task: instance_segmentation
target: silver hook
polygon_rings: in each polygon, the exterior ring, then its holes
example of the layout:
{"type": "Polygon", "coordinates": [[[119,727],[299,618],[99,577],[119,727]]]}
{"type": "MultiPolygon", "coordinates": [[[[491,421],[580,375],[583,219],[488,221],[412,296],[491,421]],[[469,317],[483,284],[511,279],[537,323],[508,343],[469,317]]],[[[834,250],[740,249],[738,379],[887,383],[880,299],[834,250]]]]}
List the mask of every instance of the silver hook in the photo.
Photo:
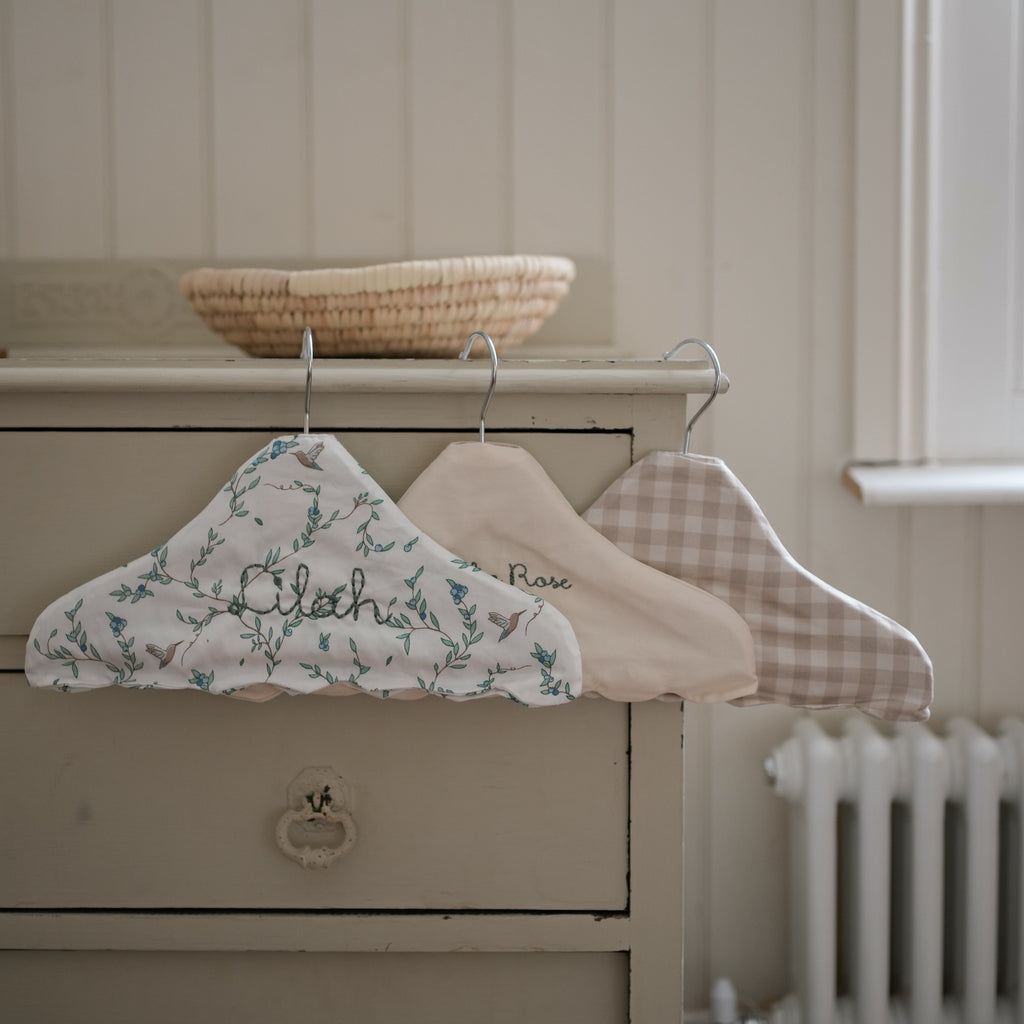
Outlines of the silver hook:
{"type": "Polygon", "coordinates": [[[312,373],[314,356],[313,349],[313,333],[307,325],[303,333],[301,355],[306,362],[305,404],[303,433],[309,435],[309,420],[311,400],[312,373]]]}
{"type": "Polygon", "coordinates": [[[485,442],[485,420],[488,407],[495,390],[498,362],[496,350],[493,341],[485,331],[476,331],[470,335],[464,348],[458,358],[465,360],[468,359],[475,339],[479,337],[485,341],[488,347],[491,361],[491,379],[488,391],[481,409],[479,430],[480,444],[485,442]]]}
{"type": "Polygon", "coordinates": [[[722,374],[720,363],[717,355],[711,345],[700,339],[690,338],[677,343],[672,349],[664,353],[662,359],[667,360],[674,356],[684,345],[695,344],[701,346],[708,354],[714,367],[715,373],[714,385],[711,394],[691,418],[687,424],[684,437],[683,453],[688,454],[692,429],[697,421],[718,395],[720,389],[722,374]]]}

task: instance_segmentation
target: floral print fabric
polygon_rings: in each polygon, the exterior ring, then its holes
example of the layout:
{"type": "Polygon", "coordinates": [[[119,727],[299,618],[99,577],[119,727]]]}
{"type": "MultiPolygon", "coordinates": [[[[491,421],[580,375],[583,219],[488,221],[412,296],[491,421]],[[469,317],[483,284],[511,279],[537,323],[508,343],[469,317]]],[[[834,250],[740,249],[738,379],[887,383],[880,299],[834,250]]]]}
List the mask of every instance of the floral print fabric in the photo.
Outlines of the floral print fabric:
{"type": "Polygon", "coordinates": [[[550,603],[490,577],[420,532],[331,434],[279,437],[240,467],[205,510],[161,547],[76,589],[47,608],[34,625],[26,651],[26,675],[33,686],[77,691],[113,685],[137,688],[193,689],[228,695],[329,692],[365,692],[381,698],[431,693],[459,700],[498,693],[526,705],[560,704],[578,697],[581,685],[580,653],[571,625],[550,603]]]}

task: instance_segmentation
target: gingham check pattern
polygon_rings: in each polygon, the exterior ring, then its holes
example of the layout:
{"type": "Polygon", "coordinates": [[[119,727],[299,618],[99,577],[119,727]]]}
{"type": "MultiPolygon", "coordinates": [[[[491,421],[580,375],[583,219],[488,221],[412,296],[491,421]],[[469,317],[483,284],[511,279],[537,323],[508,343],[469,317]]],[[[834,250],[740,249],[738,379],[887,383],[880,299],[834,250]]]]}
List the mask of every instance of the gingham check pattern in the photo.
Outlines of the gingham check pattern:
{"type": "Polygon", "coordinates": [[[754,640],[758,680],[757,694],[733,700],[734,704],[778,703],[810,708],[855,706],[873,717],[892,720],[927,720],[933,691],[932,663],[915,637],[899,624],[815,577],[793,559],[748,491],[725,464],[713,457],[656,451],[635,464],[584,513],[584,519],[628,554],[653,567],[698,586],[730,604],[746,620],[754,640]]]}

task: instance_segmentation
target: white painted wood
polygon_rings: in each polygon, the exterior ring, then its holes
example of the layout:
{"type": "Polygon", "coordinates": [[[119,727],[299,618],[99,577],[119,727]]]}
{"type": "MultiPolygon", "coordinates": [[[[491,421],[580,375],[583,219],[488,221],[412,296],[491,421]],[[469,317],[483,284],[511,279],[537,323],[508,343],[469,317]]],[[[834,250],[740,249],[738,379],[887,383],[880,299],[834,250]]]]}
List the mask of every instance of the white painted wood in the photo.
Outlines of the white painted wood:
{"type": "Polygon", "coordinates": [[[141,912],[130,914],[103,912],[76,915],[55,911],[0,913],[0,949],[184,952],[285,952],[300,946],[308,953],[452,953],[467,950],[500,953],[532,951],[571,952],[582,949],[604,953],[629,949],[629,921],[624,915],[463,913],[368,913],[320,914],[286,913],[225,913],[204,916],[201,935],[186,915],[141,912]]]}
{"type": "MultiPolygon", "coordinates": [[[[802,273],[809,342],[803,358],[806,362],[807,437],[801,445],[805,462],[799,473],[804,492],[807,535],[800,549],[805,566],[833,584],[842,579],[857,592],[856,568],[867,561],[875,572],[883,561],[873,547],[879,531],[863,521],[863,512],[835,483],[836,455],[850,450],[850,382],[851,327],[848,308],[851,276],[852,115],[851,96],[854,5],[817,1],[805,6],[810,66],[806,72],[803,102],[807,117],[805,161],[807,231],[802,273]]],[[[777,851],[786,849],[789,827],[781,807],[764,806],[764,778],[751,764],[750,773],[737,771],[728,759],[744,743],[758,747],[767,736],[788,733],[796,714],[785,708],[742,709],[740,713],[710,708],[715,730],[707,742],[719,755],[720,771],[746,793],[751,824],[737,841],[745,853],[733,855],[729,870],[776,878],[781,883],[756,894],[757,906],[746,919],[772,920],[779,936],[789,935],[788,878],[777,866],[777,851]],[[748,720],[747,710],[756,712],[756,719],[748,720]]],[[[766,992],[773,978],[785,977],[789,969],[785,943],[765,943],[756,959],[752,943],[743,947],[755,973],[742,982],[766,992]]],[[[780,383],[779,400],[800,402],[796,381],[785,387],[780,383]]],[[[717,827],[709,844],[714,858],[721,847],[717,827]]],[[[734,927],[715,919],[709,927],[724,931],[734,927]]],[[[709,795],[709,820],[713,820],[717,804],[709,795]]],[[[765,481],[765,501],[775,488],[765,481]]],[[[726,401],[721,414],[727,414],[731,401],[726,401]]]]}
{"type": "MultiPolygon", "coordinates": [[[[63,702],[27,687],[11,672],[1,690],[5,778],[20,780],[8,789],[0,904],[28,912],[0,915],[0,946],[52,948],[72,941],[46,909],[91,908],[86,946],[92,949],[273,949],[544,950],[613,951],[628,980],[630,1009],[606,993],[595,1017],[589,989],[572,1000],[595,1020],[679,1020],[682,1011],[682,722],[676,702],[631,706],[582,700],[542,720],[507,702],[477,703],[281,700],[258,706],[190,694],[137,694],[110,690],[63,702]],[[329,765],[349,783],[360,840],[331,871],[306,873],[281,856],[272,839],[290,781],[305,764],[329,765]],[[319,921],[310,940],[301,910],[385,910],[362,929],[366,915],[319,921]],[[281,909],[246,938],[240,917],[216,911],[281,909]],[[462,915],[475,909],[526,912],[505,931],[497,919],[462,915]],[[431,919],[401,910],[441,910],[456,923],[430,928],[431,919]],[[130,911],[178,907],[193,911],[169,919],[130,911]],[[245,848],[245,871],[238,871],[238,849],[245,848]]],[[[79,557],[124,561],[122,550],[161,542],[131,531],[168,529],[193,515],[233,467],[263,435],[259,422],[277,414],[265,399],[287,389],[280,378],[253,404],[231,408],[231,391],[194,392],[206,405],[178,413],[183,430],[31,432],[31,444],[5,444],[3,477],[22,480],[4,537],[39,555],[43,536],[67,536],[68,503],[54,500],[47,487],[73,490],[75,518],[90,544],[62,543],[56,556],[21,565],[9,544],[0,559],[29,586],[65,590],[70,578],[91,574],[79,557]],[[129,487],[133,515],[121,515],[129,487]]],[[[517,422],[520,434],[494,431],[497,440],[522,438],[578,509],[639,453],[672,444],[685,426],[685,381],[708,387],[710,374],[685,363],[536,365],[532,386],[519,368],[519,391],[494,399],[500,423],[517,422]]],[[[344,437],[354,455],[397,492],[450,437],[453,397],[479,402],[480,367],[464,366],[450,395],[389,392],[386,385],[454,366],[357,361],[362,379],[334,393],[357,425],[360,393],[396,424],[425,428],[415,434],[359,432],[344,437]]],[[[39,415],[58,414],[76,397],[85,423],[101,426],[120,405],[147,426],[159,392],[133,386],[160,373],[173,388],[174,362],[105,370],[66,395],[80,370],[51,362],[50,390],[29,391],[39,415]]],[[[445,1019],[495,1019],[483,997],[463,986],[445,1019]]],[[[178,386],[238,371],[231,362],[179,370],[178,386]]],[[[532,1020],[570,1020],[550,992],[532,1020]]],[[[2,613],[3,633],[20,630],[20,605],[2,613]]],[[[241,376],[261,380],[261,361],[242,361],[241,376]]],[[[328,374],[338,385],[348,368],[339,361],[328,374]]],[[[540,992],[549,984],[538,970],[528,983],[540,992]]],[[[18,396],[17,374],[7,378],[8,400],[18,396]]],[[[567,974],[563,986],[588,984],[567,974]]]]}
{"type": "Polygon", "coordinates": [[[870,505],[975,505],[1024,503],[1024,463],[972,463],[966,464],[944,463],[919,465],[873,465],[851,464],[844,470],[843,479],[862,503],[870,505]]]}
{"type": "Polygon", "coordinates": [[[610,264],[613,226],[613,195],[612,81],[611,4],[572,0],[551,5],[536,0],[515,0],[510,6],[508,34],[512,70],[508,161],[512,170],[508,196],[509,244],[518,251],[549,252],[572,256],[579,271],[565,303],[537,335],[537,342],[559,341],[570,356],[582,350],[595,354],[613,344],[616,326],[610,264]]]}
{"type": "Polygon", "coordinates": [[[13,112],[11,80],[11,45],[10,4],[0,2],[0,260],[13,258],[13,229],[14,223],[13,202],[11,198],[13,150],[12,140],[13,128],[13,112]]]}
{"type": "Polygon", "coordinates": [[[902,4],[883,0],[857,0],[855,27],[854,128],[853,132],[855,243],[853,300],[855,433],[854,450],[860,458],[899,457],[900,343],[900,257],[901,247],[900,186],[902,167],[902,4]]]}
{"type": "Polygon", "coordinates": [[[627,967],[625,953],[503,954],[460,953],[445,955],[390,953],[368,954],[214,954],[10,953],[0,958],[5,1007],[10,1020],[74,1020],[83,1024],[173,1024],[240,1019],[260,1024],[290,1020],[311,1021],[415,1021],[419,1024],[508,1024],[621,1024],[627,1013],[627,967]]]}
{"type": "Polygon", "coordinates": [[[208,193],[206,136],[205,49],[202,44],[203,6],[199,0],[170,4],[160,0],[114,0],[111,4],[111,97],[112,166],[105,186],[113,193],[113,251],[119,257],[194,256],[208,251],[208,193]]]}
{"type": "MultiPolygon", "coordinates": [[[[687,934],[687,946],[702,940],[708,943],[709,976],[704,983],[709,988],[716,977],[729,975],[742,993],[768,991],[773,979],[786,971],[787,959],[784,947],[787,933],[786,876],[778,873],[774,862],[786,843],[785,818],[764,798],[767,788],[762,769],[762,744],[769,736],[781,740],[792,724],[794,710],[771,705],[744,708],[715,704],[703,715],[713,753],[708,798],[709,817],[704,825],[713,829],[710,854],[712,863],[707,934],[697,937],[687,934]],[[742,978],[730,967],[743,963],[742,978]],[[760,929],[764,922],[772,922],[767,933],[760,929]]],[[[697,826],[688,815],[685,828],[688,838],[697,826]]]]}
{"type": "MultiPolygon", "coordinates": [[[[712,280],[711,219],[713,186],[712,85],[712,2],[639,5],[622,1],[613,7],[614,87],[613,245],[616,344],[641,354],[660,355],[686,336],[716,340],[712,330],[712,280]],[[646,68],[643,74],[623,73],[637,66],[646,68]]],[[[707,1006],[712,972],[710,879],[713,868],[712,830],[705,828],[686,832],[684,884],[684,990],[688,1007],[707,1006]]],[[[713,754],[709,708],[692,704],[685,708],[684,801],[686,821],[711,821],[710,785],[713,754]]],[[[714,452],[714,405],[704,415],[691,441],[693,451],[714,452]]],[[[700,356],[699,349],[690,348],[681,358],[700,356]]],[[[702,399],[691,402],[692,411],[702,399]]]]}
{"type": "Polygon", "coordinates": [[[681,794],[683,764],[682,737],[683,718],[677,704],[674,716],[658,701],[630,705],[632,751],[630,781],[630,906],[631,924],[630,991],[630,1022],[679,1020],[682,997],[683,932],[677,925],[683,914],[683,805],[681,794]]]}
{"type": "Polygon", "coordinates": [[[807,22],[798,1],[753,7],[740,3],[714,4],[714,76],[713,250],[716,270],[713,282],[713,343],[727,372],[740,360],[746,373],[742,405],[733,396],[728,409],[716,410],[715,447],[756,495],[765,495],[766,510],[781,536],[799,556],[806,525],[803,496],[799,480],[808,425],[808,350],[807,294],[802,280],[807,264],[806,162],[804,152],[808,136],[806,109],[807,22]]]}
{"type": "Polygon", "coordinates": [[[810,411],[807,452],[809,534],[805,550],[807,567],[822,578],[863,599],[868,580],[884,580],[876,593],[886,594],[896,587],[895,554],[897,515],[868,517],[836,483],[837,463],[853,447],[853,410],[849,371],[855,349],[848,306],[853,272],[853,251],[851,246],[853,178],[853,111],[849,100],[854,76],[854,6],[825,2],[813,4],[814,53],[811,83],[813,135],[811,153],[811,226],[806,281],[812,343],[807,357],[812,373],[807,398],[810,411]]]}
{"type": "Polygon", "coordinates": [[[0,830],[0,906],[25,909],[88,908],[238,910],[379,909],[621,911],[627,906],[627,706],[586,700],[538,717],[504,699],[457,705],[437,700],[391,702],[358,696],[303,700],[282,698],[257,705],[193,692],[133,694],[112,689],[69,700],[27,687],[23,678],[7,675],[1,682],[3,769],[19,782],[4,791],[6,815],[0,830]],[[305,871],[282,854],[275,842],[275,825],[288,806],[286,788],[303,767],[329,766],[349,783],[359,840],[345,857],[326,871],[305,871]]]}
{"type": "MultiPolygon", "coordinates": [[[[614,336],[617,347],[655,359],[684,337],[707,337],[709,322],[708,213],[710,209],[709,150],[710,144],[708,38],[710,14],[706,3],[681,4],[667,0],[643,4],[620,0],[612,5],[612,68],[626,71],[612,76],[611,245],[615,277],[614,336]],[[628,69],[644,67],[644,74],[630,73],[628,69]]],[[[601,208],[595,197],[588,200],[592,210],[601,208]]]]}
{"type": "Polygon", "coordinates": [[[311,169],[308,112],[309,60],[305,6],[288,0],[211,0],[210,46],[213,74],[211,86],[214,243],[216,256],[256,260],[272,255],[297,256],[309,252],[311,239],[310,178],[311,169]]]}
{"type": "MultiPolygon", "coordinates": [[[[137,358],[91,360],[69,375],[67,364],[59,360],[15,359],[0,365],[0,392],[70,392],[131,394],[136,392],[195,391],[223,393],[288,392],[298,395],[305,385],[306,368],[299,360],[269,359],[216,359],[179,361],[137,358]]],[[[495,395],[552,392],[563,394],[593,394],[612,395],[624,392],[655,394],[709,393],[714,384],[714,372],[690,361],[605,360],[565,361],[500,360],[495,395]]],[[[490,379],[490,368],[480,361],[444,360],[386,360],[333,359],[314,362],[314,393],[381,391],[406,394],[477,393],[483,398],[490,379]]],[[[728,392],[729,382],[723,378],[720,394],[728,392]]]]}
{"type": "Polygon", "coordinates": [[[512,7],[512,39],[514,70],[511,124],[514,209],[513,244],[518,251],[556,252],[574,256],[608,257],[610,243],[610,192],[608,60],[608,18],[606,5],[585,0],[564,0],[555,6],[542,0],[515,0],[512,7]]]}
{"type": "Polygon", "coordinates": [[[902,0],[897,4],[859,0],[855,41],[854,292],[854,452],[859,459],[918,458],[934,454],[929,424],[933,334],[938,317],[934,277],[934,239],[941,230],[941,219],[935,220],[934,112],[936,89],[936,5],[922,0],[902,0]]]}
{"type": "MultiPolygon", "coordinates": [[[[716,408],[715,447],[748,486],[796,558],[807,559],[816,502],[825,488],[835,488],[834,474],[812,475],[812,460],[835,460],[834,431],[843,422],[824,421],[825,435],[818,437],[813,411],[828,409],[846,387],[842,333],[835,333],[837,311],[816,293],[816,273],[824,278],[822,295],[848,294],[842,266],[845,224],[842,209],[832,205],[842,184],[842,139],[820,129],[841,130],[846,88],[835,49],[847,26],[818,19],[818,11],[805,4],[774,4],[754,11],[749,5],[714,5],[715,85],[712,251],[714,255],[713,341],[728,372],[741,365],[747,375],[716,408]]],[[[760,765],[752,753],[767,735],[783,736],[794,714],[788,708],[712,708],[699,716],[709,759],[704,818],[687,817],[687,836],[701,819],[709,826],[706,931],[696,933],[707,949],[704,994],[717,974],[736,976],[732,964],[744,963],[741,991],[766,990],[785,971],[786,951],[753,922],[773,921],[767,934],[785,935],[785,888],[775,863],[786,836],[784,816],[766,804],[760,765]],[[777,878],[781,884],[763,885],[765,875],[777,878]]],[[[831,533],[818,536],[818,544],[842,550],[831,533]]]]}
{"type": "Polygon", "coordinates": [[[1024,277],[1024,187],[1021,182],[1024,153],[1024,28],[1020,3],[974,4],[948,0],[936,6],[935,46],[937,66],[936,139],[932,157],[935,167],[934,345],[934,370],[929,398],[930,434],[927,454],[942,458],[1003,458],[1024,455],[1024,302],[1020,299],[1024,277]]]}
{"type": "Polygon", "coordinates": [[[310,104],[313,218],[311,252],[318,257],[340,256],[348,260],[368,263],[406,258],[409,254],[408,237],[410,188],[409,137],[406,54],[408,5],[395,0],[314,0],[311,10],[310,55],[311,67],[310,104]]]}
{"type": "Polygon", "coordinates": [[[707,1007],[709,1003],[714,966],[708,938],[711,934],[712,908],[709,892],[713,861],[713,830],[709,827],[712,817],[710,777],[713,754],[712,705],[684,705],[683,755],[685,844],[683,912],[684,916],[683,987],[686,1007],[707,1007]],[[705,827],[699,830],[692,826],[692,822],[703,822],[705,827]]]}
{"type": "MultiPolygon", "coordinates": [[[[630,999],[629,1021],[678,1021],[684,982],[683,930],[675,928],[675,921],[683,921],[684,844],[672,838],[677,826],[682,838],[684,749],[682,707],[674,701],[631,705],[630,710],[631,762],[630,785],[630,909],[631,916],[630,999]]],[[[685,429],[687,402],[680,396],[646,397],[634,399],[632,419],[634,426],[632,462],[653,450],[669,448],[685,429]]]]}
{"type": "Polygon", "coordinates": [[[8,248],[19,258],[94,257],[111,256],[110,194],[108,184],[110,170],[109,81],[108,77],[109,37],[102,0],[9,0],[6,93],[9,88],[11,151],[7,159],[11,174],[8,189],[12,238],[8,248]]]}
{"type": "Polygon", "coordinates": [[[923,0],[903,0],[898,4],[862,0],[858,5],[857,145],[856,192],[855,391],[856,457],[863,459],[1010,458],[1024,452],[1024,404],[1020,396],[1022,357],[1019,253],[1024,235],[1019,167],[1024,146],[1021,119],[1022,20],[1019,4],[928,3],[923,0]]]}
{"type": "Polygon", "coordinates": [[[911,528],[909,534],[906,588],[907,604],[901,619],[916,635],[932,659],[935,672],[935,697],[931,713],[937,721],[946,721],[957,715],[977,717],[979,690],[973,683],[977,675],[982,626],[979,611],[981,594],[977,561],[981,552],[979,532],[981,524],[977,509],[942,508],[915,508],[909,514],[911,528]]]}
{"type": "Polygon", "coordinates": [[[508,188],[509,144],[506,102],[508,76],[503,5],[496,0],[421,0],[409,6],[408,79],[410,226],[409,255],[414,258],[508,251],[510,243],[505,202],[508,188]]]}
{"type": "MultiPolygon", "coordinates": [[[[803,3],[780,3],[754,7],[738,4],[713,4],[713,105],[711,339],[728,374],[743,365],[745,375],[742,389],[735,384],[727,402],[716,403],[714,430],[715,453],[724,458],[749,488],[796,557],[805,554],[807,522],[806,443],[809,435],[810,337],[806,275],[809,263],[808,150],[810,139],[808,76],[810,23],[803,3]]],[[[767,809],[754,749],[777,709],[735,709],[723,706],[711,709],[710,756],[707,805],[714,833],[709,854],[707,933],[694,941],[705,941],[710,979],[723,973],[735,977],[731,964],[745,964],[740,989],[759,989],[780,970],[778,956],[751,921],[776,920],[783,935],[782,887],[762,884],[780,835],[775,809],[767,809]]]]}
{"type": "Polygon", "coordinates": [[[987,724],[998,717],[1019,713],[1022,706],[1022,646],[1020,625],[1024,602],[1021,591],[1021,581],[1024,577],[1024,509],[1003,507],[977,510],[977,533],[979,552],[976,557],[979,597],[977,609],[978,641],[975,684],[979,711],[987,724]]]}

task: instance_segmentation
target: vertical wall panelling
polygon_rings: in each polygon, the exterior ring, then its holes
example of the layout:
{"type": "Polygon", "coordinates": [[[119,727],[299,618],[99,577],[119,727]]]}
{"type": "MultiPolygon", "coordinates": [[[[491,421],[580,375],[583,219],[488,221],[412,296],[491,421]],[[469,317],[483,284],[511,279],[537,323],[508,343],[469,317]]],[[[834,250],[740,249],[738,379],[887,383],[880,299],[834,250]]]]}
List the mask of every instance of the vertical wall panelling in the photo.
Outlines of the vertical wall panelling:
{"type": "Polygon", "coordinates": [[[855,455],[865,458],[895,457],[901,454],[895,447],[899,432],[900,364],[899,277],[901,237],[899,212],[902,132],[901,105],[903,65],[902,32],[903,4],[884,0],[856,0],[855,51],[854,195],[856,212],[853,325],[857,347],[855,366],[855,455]]]}
{"type": "Polygon", "coordinates": [[[11,65],[9,48],[10,42],[10,8],[7,0],[0,0],[0,259],[13,257],[13,204],[10,198],[9,188],[13,150],[11,143],[12,123],[11,87],[10,80],[11,65]]]}
{"type": "MultiPolygon", "coordinates": [[[[709,2],[680,4],[667,0],[616,0],[612,8],[611,223],[611,271],[615,285],[612,333],[617,348],[644,357],[655,357],[686,336],[706,337],[710,342],[709,233],[711,190],[710,48],[708,42],[711,20],[709,2]]],[[[708,1005],[710,903],[708,897],[711,865],[710,744],[710,709],[692,704],[685,708],[685,802],[687,821],[701,822],[687,833],[685,855],[685,906],[684,990],[688,1007],[708,1005]]],[[[693,450],[712,451],[710,416],[704,417],[693,450]]],[[[698,348],[681,353],[680,358],[701,358],[698,348]]]]}
{"type": "MultiPolygon", "coordinates": [[[[575,345],[609,343],[614,328],[610,268],[613,223],[611,97],[611,3],[591,0],[564,0],[556,5],[541,0],[512,0],[512,116],[510,150],[512,214],[510,243],[516,251],[563,254],[576,260],[579,272],[566,303],[572,314],[571,336],[552,321],[553,339],[575,345]]],[[[632,5],[631,19],[657,14],[657,6],[647,2],[632,5]]],[[[637,81],[647,75],[626,72],[622,74],[637,81]]]]}
{"type": "Polygon", "coordinates": [[[508,244],[505,210],[508,158],[503,93],[507,86],[506,50],[502,38],[503,6],[500,0],[418,0],[410,5],[408,88],[411,120],[411,150],[408,161],[411,178],[411,256],[422,258],[505,251],[508,244]]]}
{"type": "Polygon", "coordinates": [[[91,258],[111,255],[108,179],[107,52],[105,5],[101,0],[10,0],[8,52],[10,59],[5,85],[11,91],[11,180],[7,184],[13,223],[12,255],[22,258],[91,258]]]}
{"type": "Polygon", "coordinates": [[[233,258],[298,257],[309,252],[309,154],[307,124],[307,97],[306,4],[288,0],[211,0],[214,209],[216,256],[233,258]]]}
{"type": "Polygon", "coordinates": [[[940,723],[957,714],[978,715],[978,691],[972,686],[961,685],[964,681],[976,678],[979,671],[980,620],[981,596],[979,592],[978,559],[982,547],[979,532],[981,522],[978,509],[954,508],[917,508],[909,512],[911,523],[909,552],[905,562],[909,598],[906,613],[901,619],[914,631],[932,659],[935,667],[935,699],[932,712],[940,723]]]}
{"type": "Polygon", "coordinates": [[[197,0],[169,4],[161,0],[112,0],[112,95],[114,251],[118,257],[193,257],[207,250],[207,185],[204,162],[204,110],[207,98],[203,93],[202,4],[197,0]]]}
{"type": "Polygon", "coordinates": [[[348,262],[378,262],[407,257],[408,181],[406,87],[406,4],[401,0],[313,0],[311,26],[311,91],[313,250],[317,257],[337,256],[348,262]]]}
{"type": "Polygon", "coordinates": [[[812,149],[813,163],[809,184],[812,215],[810,258],[807,269],[810,310],[810,338],[811,384],[807,398],[811,414],[809,435],[810,483],[813,496],[809,512],[808,564],[823,576],[833,568],[825,564],[834,556],[842,557],[835,538],[848,535],[861,511],[835,484],[837,467],[851,449],[849,381],[852,362],[848,299],[849,291],[852,214],[850,199],[852,54],[848,43],[854,27],[852,7],[815,0],[813,7],[812,149]]]}
{"type": "Polygon", "coordinates": [[[805,147],[805,22],[801,0],[754,5],[732,1],[714,4],[714,106],[713,313],[716,343],[721,358],[734,368],[742,366],[727,405],[716,418],[716,446],[757,496],[768,494],[766,511],[785,541],[801,554],[804,496],[798,483],[806,435],[806,291],[801,276],[806,266],[805,147]]]}
{"type": "MultiPolygon", "coordinates": [[[[812,18],[801,0],[761,5],[731,2],[714,4],[714,172],[712,313],[717,350],[733,374],[734,387],[715,420],[716,449],[744,480],[796,557],[805,557],[807,518],[806,469],[810,402],[807,269],[810,225],[808,199],[810,126],[807,121],[812,18]]],[[[758,758],[754,756],[773,720],[787,717],[779,708],[739,709],[718,705],[712,713],[712,758],[709,802],[715,835],[710,883],[709,958],[713,973],[731,972],[733,963],[746,964],[744,984],[758,990],[785,969],[785,949],[772,928],[734,927],[736,921],[781,923],[784,919],[783,886],[762,884],[765,872],[774,870],[778,816],[766,794],[758,758]],[[722,836],[746,834],[743,843],[722,842],[722,836]]]]}
{"type": "Polygon", "coordinates": [[[1024,617],[1024,597],[1021,590],[1024,577],[1024,507],[993,507],[971,510],[977,518],[980,550],[976,561],[980,591],[977,615],[979,635],[976,675],[974,679],[951,681],[950,685],[977,687],[978,711],[987,722],[994,722],[999,716],[1024,713],[1024,645],[1021,640],[1021,624],[1024,617]]]}
{"type": "Polygon", "coordinates": [[[570,255],[607,257],[610,240],[608,105],[607,5],[586,0],[571,0],[555,5],[539,0],[515,0],[513,7],[514,68],[513,189],[515,198],[514,237],[516,247],[523,251],[569,251],[570,255]]]}
{"type": "Polygon", "coordinates": [[[813,221],[807,279],[811,311],[811,345],[808,354],[813,371],[807,401],[812,414],[808,438],[811,494],[807,565],[813,572],[859,598],[898,616],[907,611],[896,603],[900,565],[899,526],[901,513],[891,509],[866,509],[835,484],[840,467],[853,451],[851,379],[854,361],[850,300],[853,271],[853,155],[854,7],[814,0],[813,161],[810,197],[813,221]]]}
{"type": "MultiPolygon", "coordinates": [[[[616,344],[645,357],[657,356],[686,336],[707,337],[708,326],[707,232],[710,200],[707,161],[709,143],[707,33],[708,5],[703,2],[683,5],[671,0],[654,0],[646,4],[617,0],[613,7],[612,212],[612,261],[616,284],[614,318],[616,344]]],[[[682,358],[700,358],[700,351],[694,348],[682,358]]]]}

